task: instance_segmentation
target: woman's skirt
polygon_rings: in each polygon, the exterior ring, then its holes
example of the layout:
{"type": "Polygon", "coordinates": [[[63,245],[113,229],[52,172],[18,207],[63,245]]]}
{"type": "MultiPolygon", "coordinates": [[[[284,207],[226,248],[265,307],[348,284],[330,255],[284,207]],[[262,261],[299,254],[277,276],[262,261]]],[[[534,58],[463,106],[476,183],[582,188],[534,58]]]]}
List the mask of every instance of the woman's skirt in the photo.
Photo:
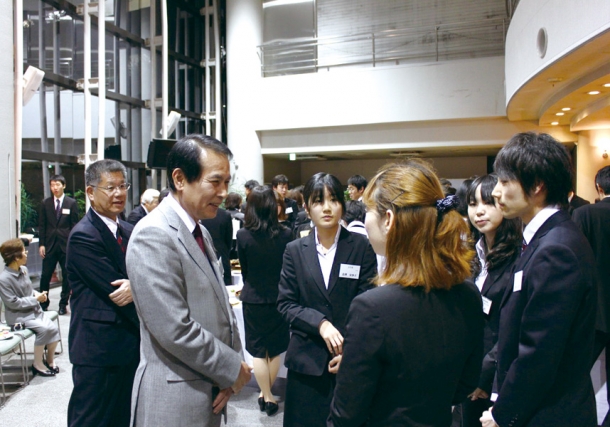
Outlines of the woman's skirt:
{"type": "Polygon", "coordinates": [[[243,303],[243,310],[245,329],[246,345],[246,349],[254,358],[264,358],[268,357],[272,358],[286,351],[289,341],[289,330],[288,325],[283,319],[279,313],[274,303],[268,304],[259,304],[243,303]]]}
{"type": "Polygon", "coordinates": [[[50,344],[60,340],[60,334],[56,323],[50,320],[48,316],[46,316],[44,312],[39,313],[35,319],[29,319],[24,322],[26,327],[27,328],[32,330],[35,334],[35,345],[38,346],[50,344]]]}

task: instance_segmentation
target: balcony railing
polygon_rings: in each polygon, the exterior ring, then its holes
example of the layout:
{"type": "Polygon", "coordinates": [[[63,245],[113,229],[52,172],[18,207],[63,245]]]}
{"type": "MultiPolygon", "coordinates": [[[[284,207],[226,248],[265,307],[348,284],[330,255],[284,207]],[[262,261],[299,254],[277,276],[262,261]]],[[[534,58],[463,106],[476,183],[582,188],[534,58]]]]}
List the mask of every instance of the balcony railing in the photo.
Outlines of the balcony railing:
{"type": "Polygon", "coordinates": [[[292,74],[311,73],[323,69],[352,66],[372,66],[449,60],[504,55],[505,37],[509,21],[505,19],[488,19],[483,21],[446,24],[440,24],[435,26],[419,27],[323,38],[303,39],[271,42],[258,46],[262,72],[264,77],[292,74]]]}

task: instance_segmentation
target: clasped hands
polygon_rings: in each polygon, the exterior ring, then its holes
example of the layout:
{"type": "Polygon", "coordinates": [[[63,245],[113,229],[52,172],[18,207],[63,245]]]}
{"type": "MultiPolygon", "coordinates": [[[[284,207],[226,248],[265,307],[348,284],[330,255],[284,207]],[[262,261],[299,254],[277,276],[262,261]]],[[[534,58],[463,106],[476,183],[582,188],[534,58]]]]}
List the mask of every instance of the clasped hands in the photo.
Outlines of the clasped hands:
{"type": "Polygon", "coordinates": [[[342,359],[343,341],[343,337],[339,331],[327,320],[324,320],[320,323],[319,330],[321,336],[324,340],[330,353],[334,356],[329,363],[329,372],[335,374],[337,373],[342,359]]]}
{"type": "Polygon", "coordinates": [[[230,398],[233,394],[238,394],[246,384],[250,381],[252,368],[246,364],[247,363],[242,360],[239,374],[235,382],[232,386],[225,389],[221,390],[214,400],[213,403],[213,413],[218,414],[221,412],[228,402],[230,398]]]}
{"type": "Polygon", "coordinates": [[[34,291],[34,296],[39,303],[43,303],[47,301],[48,297],[47,295],[47,291],[40,292],[34,291]]]}
{"type": "Polygon", "coordinates": [[[130,286],[130,281],[127,279],[120,279],[109,283],[113,286],[118,287],[115,291],[109,294],[109,296],[112,302],[121,307],[133,302],[133,299],[130,286]]]}

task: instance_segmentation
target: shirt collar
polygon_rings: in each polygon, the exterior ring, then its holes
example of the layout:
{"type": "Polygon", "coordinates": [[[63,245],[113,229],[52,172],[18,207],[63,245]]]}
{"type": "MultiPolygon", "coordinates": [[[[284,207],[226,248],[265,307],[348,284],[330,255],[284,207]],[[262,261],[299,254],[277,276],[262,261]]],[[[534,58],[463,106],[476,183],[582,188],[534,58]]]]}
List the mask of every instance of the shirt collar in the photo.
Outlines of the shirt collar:
{"type": "Polygon", "coordinates": [[[166,198],[169,204],[175,212],[176,212],[187,228],[191,233],[195,230],[196,223],[194,220],[184,209],[175,198],[171,191],[166,198]]]}
{"type": "Polygon", "coordinates": [[[542,225],[554,214],[559,211],[558,207],[554,205],[550,206],[547,206],[537,213],[527,226],[525,228],[523,232],[523,238],[525,243],[529,245],[530,241],[542,225]]]}
{"type": "Polygon", "coordinates": [[[23,266],[20,267],[19,270],[15,270],[12,268],[8,266],[5,266],[5,270],[12,275],[16,277],[18,277],[24,273],[23,266]]]}
{"type": "Polygon", "coordinates": [[[147,210],[145,205],[143,204],[141,204],[141,206],[144,210],[146,213],[147,214],[151,213],[147,210]]]}
{"type": "Polygon", "coordinates": [[[55,198],[57,197],[53,196],[54,200],[54,205],[58,204],[57,203],[57,200],[61,201],[60,202],[60,206],[64,205],[63,204],[63,201],[65,196],[65,192],[60,198],[55,198]]]}
{"type": "MultiPolygon", "coordinates": [[[[342,227],[340,224],[338,228],[337,227],[337,232],[335,236],[334,242],[330,249],[329,250],[333,249],[337,245],[342,227]]],[[[315,227],[314,230],[314,235],[316,246],[317,246],[321,245],[319,241],[317,230],[317,227],[315,227]]]]}
{"type": "Polygon", "coordinates": [[[480,259],[484,264],[486,260],[485,248],[484,241],[484,236],[481,236],[479,240],[477,242],[475,246],[479,260],[480,259]]]}
{"type": "Polygon", "coordinates": [[[116,236],[118,227],[118,222],[100,214],[92,207],[93,212],[101,218],[101,219],[104,223],[109,229],[113,235],[114,236],[116,236]]]}

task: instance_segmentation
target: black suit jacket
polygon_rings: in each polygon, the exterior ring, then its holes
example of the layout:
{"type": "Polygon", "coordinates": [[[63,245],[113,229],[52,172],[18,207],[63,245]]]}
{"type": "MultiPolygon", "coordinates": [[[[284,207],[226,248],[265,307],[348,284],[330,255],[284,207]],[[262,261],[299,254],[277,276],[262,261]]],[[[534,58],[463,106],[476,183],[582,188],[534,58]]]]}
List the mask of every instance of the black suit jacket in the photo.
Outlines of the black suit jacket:
{"type": "Polygon", "coordinates": [[[500,306],[507,289],[513,286],[512,277],[512,269],[515,259],[512,259],[500,267],[488,272],[488,276],[484,283],[480,294],[491,301],[489,313],[484,315],[485,321],[485,325],[483,339],[483,345],[484,357],[478,387],[491,394],[494,380],[497,368],[497,346],[500,318],[500,306]]]}
{"type": "Polygon", "coordinates": [[[143,206],[140,204],[135,208],[131,211],[127,219],[127,222],[135,226],[141,219],[147,215],[147,213],[143,206]]]}
{"type": "Polygon", "coordinates": [[[375,254],[366,237],[341,229],[335,256],[329,280],[328,290],[326,289],[317,253],[314,232],[304,238],[293,241],[287,245],[279,284],[278,309],[289,325],[292,333],[285,359],[285,364],[287,368],[306,375],[320,376],[326,369],[331,356],[324,341],[319,333],[319,324],[326,318],[344,337],[347,316],[350,305],[355,296],[373,287],[372,280],[377,273],[375,254]],[[341,263],[360,266],[359,279],[339,278],[341,263]]]}
{"type": "Polygon", "coordinates": [[[223,209],[218,209],[217,214],[214,218],[202,220],[201,222],[211,235],[216,253],[217,257],[222,259],[221,260],[224,272],[224,282],[226,286],[232,285],[232,280],[230,262],[230,253],[233,235],[232,222],[232,217],[230,213],[223,209]]]}
{"type": "Polygon", "coordinates": [[[78,206],[76,200],[65,195],[61,207],[62,213],[59,220],[57,220],[54,203],[54,197],[50,197],[43,200],[39,217],[39,245],[44,246],[47,254],[57,249],[65,253],[67,241],[71,230],[78,222],[78,206]],[[63,213],[66,209],[70,213],[63,213]]]}
{"type": "MultiPolygon", "coordinates": [[[[76,225],[70,235],[68,242],[66,267],[72,292],[71,305],[72,312],[70,325],[69,338],[70,361],[74,364],[94,366],[118,366],[132,363],[139,358],[139,320],[133,303],[120,307],[113,303],[108,296],[117,288],[109,284],[115,280],[128,278],[125,263],[125,254],[107,226],[91,208],[83,219],[76,225]]],[[[133,226],[126,222],[118,220],[122,230],[123,244],[126,248],[133,226]]]]}
{"type": "Polygon", "coordinates": [[[571,216],[573,214],[574,210],[580,207],[587,205],[591,204],[590,203],[589,201],[580,197],[575,194],[574,194],[568,205],[568,212],[571,216]]]}
{"type": "Polygon", "coordinates": [[[242,302],[257,304],[271,304],[276,302],[278,297],[278,286],[282,265],[283,255],[287,244],[293,239],[291,230],[284,228],[275,238],[271,239],[260,233],[252,233],[249,229],[242,228],[237,233],[237,246],[243,280],[244,284],[240,298],[242,302]]]}
{"type": "Polygon", "coordinates": [[[594,253],[596,266],[598,283],[597,292],[598,301],[597,308],[596,329],[606,333],[610,333],[610,226],[610,198],[605,198],[595,204],[590,204],[579,208],[574,211],[572,218],[588,240],[594,253]]]}
{"type": "Polygon", "coordinates": [[[448,290],[433,290],[427,293],[422,287],[403,287],[399,285],[388,285],[371,290],[355,298],[350,309],[344,345],[344,351],[331,406],[331,426],[449,426],[451,422],[451,405],[463,401],[476,387],[482,358],[483,314],[478,290],[470,283],[461,283],[448,290]]]}
{"type": "Polygon", "coordinates": [[[515,426],[593,427],[597,425],[595,399],[590,374],[594,337],[596,295],[595,291],[593,254],[586,239],[570,218],[567,212],[559,211],[550,217],[538,230],[521,256],[516,262],[513,271],[513,285],[508,288],[501,305],[498,351],[498,382],[499,396],[494,406],[493,415],[500,427],[515,426]],[[522,274],[521,287],[515,285],[515,275],[522,274]]]}
{"type": "Polygon", "coordinates": [[[299,211],[298,206],[295,200],[289,198],[285,198],[284,200],[286,211],[286,222],[290,229],[294,229],[298,214],[299,211]]]}

